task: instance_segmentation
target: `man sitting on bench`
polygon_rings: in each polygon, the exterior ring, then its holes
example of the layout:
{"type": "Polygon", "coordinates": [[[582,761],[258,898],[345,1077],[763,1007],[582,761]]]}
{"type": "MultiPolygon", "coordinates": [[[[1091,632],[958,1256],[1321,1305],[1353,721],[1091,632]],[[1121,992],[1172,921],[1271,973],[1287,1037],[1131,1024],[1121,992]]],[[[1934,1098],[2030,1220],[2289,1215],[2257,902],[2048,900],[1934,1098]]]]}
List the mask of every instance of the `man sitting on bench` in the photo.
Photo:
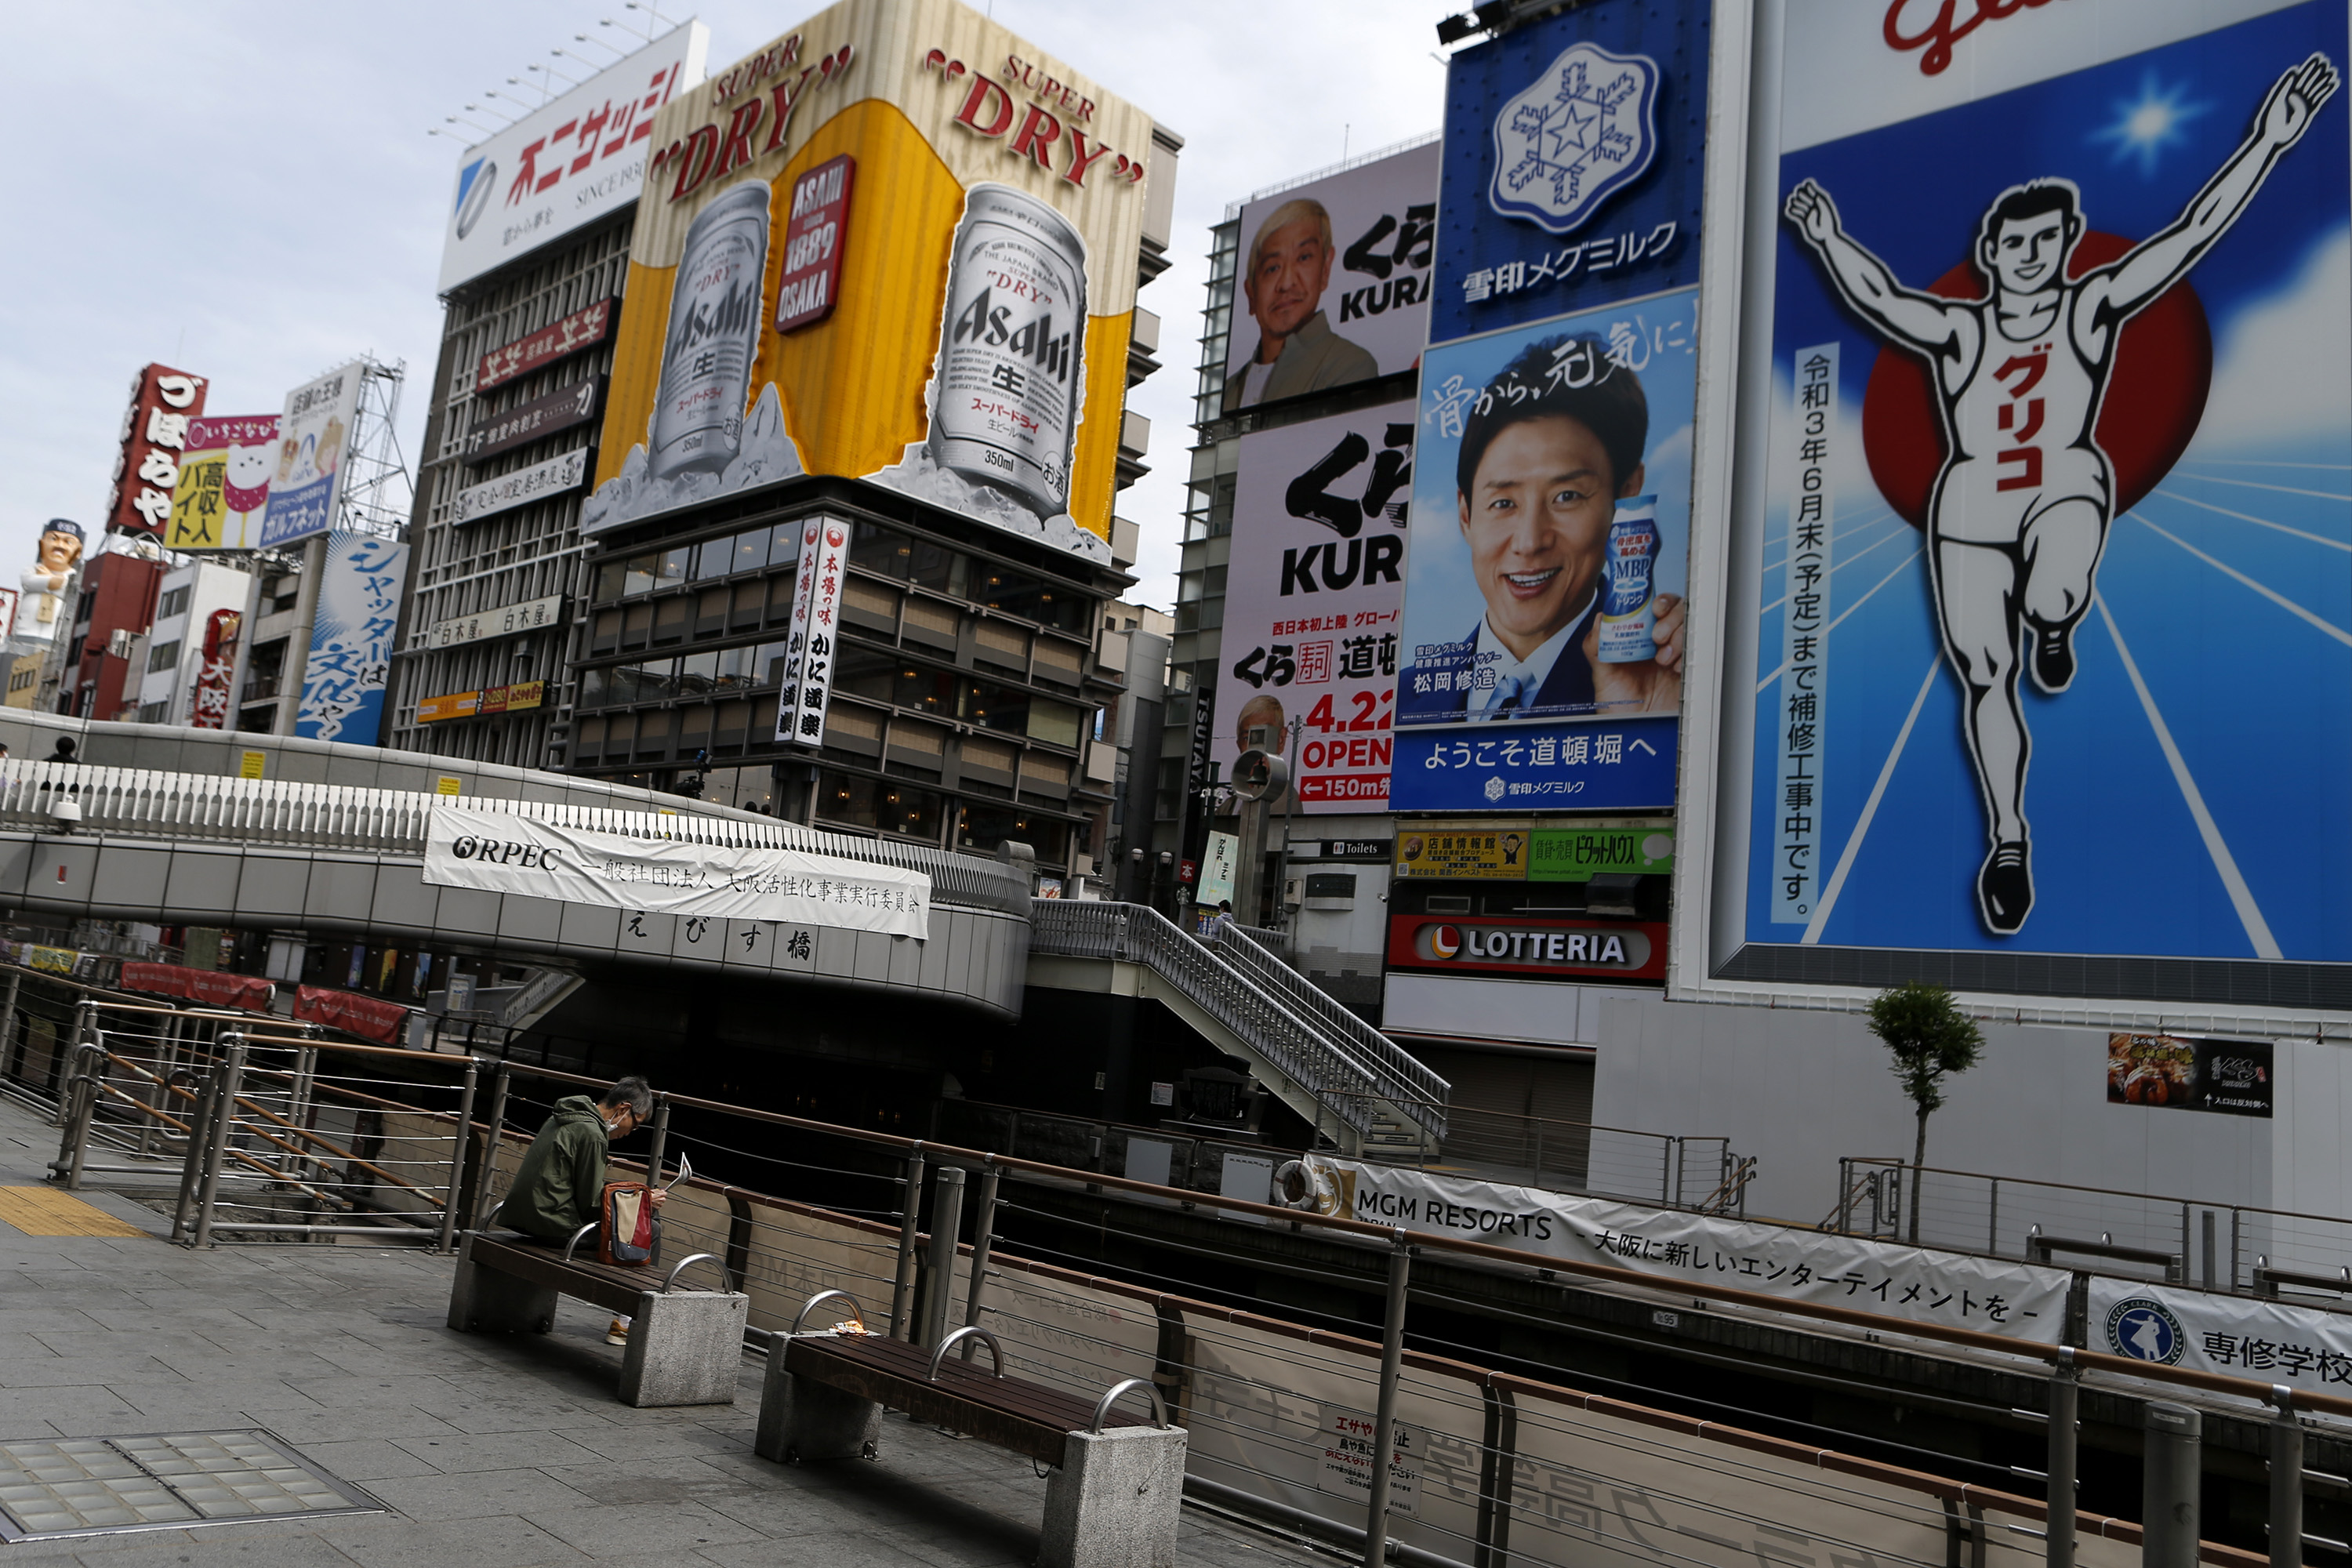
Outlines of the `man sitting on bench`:
{"type": "MultiPolygon", "coordinates": [[[[610,1142],[631,1135],[652,1112],[652,1093],[646,1078],[632,1074],[615,1080],[600,1103],[580,1094],[559,1100],[521,1161],[512,1186],[497,1215],[502,1226],[560,1245],[599,1216],[610,1142]]],[[[625,1343],[629,1320],[616,1316],[608,1332],[607,1343],[625,1343]]],[[[648,1195],[656,1211],[666,1200],[667,1193],[656,1189],[648,1195]]]]}

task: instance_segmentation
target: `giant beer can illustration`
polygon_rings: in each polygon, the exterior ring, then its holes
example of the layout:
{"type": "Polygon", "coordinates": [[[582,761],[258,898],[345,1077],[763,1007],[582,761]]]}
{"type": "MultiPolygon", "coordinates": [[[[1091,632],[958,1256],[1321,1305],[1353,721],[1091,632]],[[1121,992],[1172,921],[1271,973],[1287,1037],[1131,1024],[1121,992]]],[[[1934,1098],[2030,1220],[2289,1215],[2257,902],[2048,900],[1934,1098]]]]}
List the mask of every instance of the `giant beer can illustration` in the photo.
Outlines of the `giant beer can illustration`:
{"type": "Polygon", "coordinates": [[[770,224],[771,185],[753,179],[725,192],[696,216],[687,234],[674,284],[648,457],[651,477],[663,480],[695,469],[719,473],[738,455],[748,400],[748,382],[763,317],[761,295],[770,224]]]}
{"type": "Polygon", "coordinates": [[[954,237],[939,354],[934,375],[930,452],[938,466],[1009,491],[1046,518],[1066,512],[1082,389],[1087,303],[1085,245],[1075,227],[1055,210],[1013,187],[985,183],[971,186],[954,237]]]}

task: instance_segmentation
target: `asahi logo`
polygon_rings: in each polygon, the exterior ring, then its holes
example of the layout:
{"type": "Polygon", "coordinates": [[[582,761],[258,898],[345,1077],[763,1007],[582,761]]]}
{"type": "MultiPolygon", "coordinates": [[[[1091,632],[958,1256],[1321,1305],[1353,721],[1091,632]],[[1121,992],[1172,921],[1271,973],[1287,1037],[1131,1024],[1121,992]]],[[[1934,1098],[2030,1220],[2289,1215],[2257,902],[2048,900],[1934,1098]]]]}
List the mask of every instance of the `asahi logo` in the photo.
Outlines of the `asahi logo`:
{"type": "Polygon", "coordinates": [[[1071,335],[1068,331],[1054,335],[1054,316],[1050,308],[1015,328],[1015,304],[999,300],[1000,289],[1005,300],[1018,300],[1022,286],[1003,279],[983,286],[954,321],[951,342],[956,344],[971,343],[1008,350],[1013,359],[1029,361],[1058,382],[1067,383],[1071,363],[1071,335]]]}

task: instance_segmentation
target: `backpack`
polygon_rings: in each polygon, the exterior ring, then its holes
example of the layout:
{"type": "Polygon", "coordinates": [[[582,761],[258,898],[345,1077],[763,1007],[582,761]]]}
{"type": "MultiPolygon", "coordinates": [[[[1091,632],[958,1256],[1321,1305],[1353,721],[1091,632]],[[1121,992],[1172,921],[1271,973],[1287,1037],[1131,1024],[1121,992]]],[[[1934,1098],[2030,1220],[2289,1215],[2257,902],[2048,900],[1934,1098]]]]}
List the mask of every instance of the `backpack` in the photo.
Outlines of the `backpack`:
{"type": "Polygon", "coordinates": [[[607,1183],[603,1189],[599,1213],[598,1248],[600,1263],[614,1266],[632,1267],[649,1266],[658,1260],[662,1226],[650,1200],[650,1189],[646,1183],[607,1183]]]}

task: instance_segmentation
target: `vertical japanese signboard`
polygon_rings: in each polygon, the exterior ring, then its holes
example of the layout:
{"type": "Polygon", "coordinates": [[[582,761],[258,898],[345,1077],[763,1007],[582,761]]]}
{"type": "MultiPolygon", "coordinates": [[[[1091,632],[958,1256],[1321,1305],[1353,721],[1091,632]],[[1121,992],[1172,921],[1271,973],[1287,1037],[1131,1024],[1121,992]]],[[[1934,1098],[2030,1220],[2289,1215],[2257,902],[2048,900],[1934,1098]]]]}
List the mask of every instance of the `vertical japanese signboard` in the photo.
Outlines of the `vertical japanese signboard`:
{"type": "Polygon", "coordinates": [[[842,583],[845,571],[850,524],[836,519],[811,518],[803,525],[791,620],[788,624],[783,679],[780,693],[775,739],[814,750],[822,744],[835,658],[842,583]]]}
{"type": "Polygon", "coordinates": [[[1451,62],[1429,347],[1423,359],[1391,806],[1413,811],[1650,808],[1673,805],[1682,690],[1698,329],[1697,262],[1710,14],[1697,0],[1602,0],[1459,52],[1451,62]]]}
{"type": "Polygon", "coordinates": [[[590,535],[684,506],[814,473],[864,479],[1008,531],[1106,564],[1153,126],[1149,116],[954,0],[843,0],[667,104],[658,113],[637,214],[600,459],[580,526],[590,535]],[[849,163],[860,186],[891,198],[850,205],[849,163]]]}
{"type": "Polygon", "coordinates": [[[1744,270],[1747,310],[1708,323],[1728,361],[1709,374],[1702,423],[1734,436],[1702,461],[1718,497],[1697,546],[1726,610],[1691,661],[1692,721],[1711,732],[1704,766],[1685,772],[1681,903],[1708,915],[1676,926],[1682,994],[1850,1003],[1849,977],[1940,979],[2017,1014],[2158,1034],[2301,1032],[2352,999],[2352,935],[2339,891],[2352,873],[2352,730],[2330,717],[2352,704],[2352,180],[2347,180],[2347,6],[2336,0],[2169,8],[2105,0],[1993,9],[1957,26],[1927,5],[1829,0],[1758,8],[1759,146],[1711,148],[1718,179],[1751,172],[1743,220],[1707,236],[1708,266],[1744,270]]]}
{"type": "Polygon", "coordinates": [[[232,702],[232,679],[244,617],[242,611],[222,608],[212,611],[205,623],[194,679],[192,684],[187,722],[193,729],[227,729],[232,702]]]}
{"type": "Polygon", "coordinates": [[[258,546],[267,548],[300,541],[332,529],[338,514],[345,458],[356,416],[363,364],[354,361],[289,393],[280,422],[277,460],[269,474],[270,493],[259,532],[258,546]]]}
{"type": "Polygon", "coordinates": [[[1382,810],[1386,807],[1402,597],[1405,513],[1412,482],[1413,408],[1396,404],[1244,436],[1238,461],[1223,638],[1224,666],[1210,752],[1226,777],[1253,728],[1275,731],[1264,749],[1288,755],[1291,721],[1301,721],[1295,771],[1300,810],[1307,814],[1382,810]]]}
{"type": "Polygon", "coordinates": [[[107,507],[107,531],[155,533],[163,530],[172,510],[182,456],[187,449],[190,421],[203,413],[206,393],[206,378],[150,363],[134,377],[123,421],[113,486],[107,507]]]}
{"type": "Polygon", "coordinates": [[[401,594],[407,569],[407,544],[347,531],[329,536],[295,733],[299,737],[373,745],[380,738],[386,681],[401,594]]]}

